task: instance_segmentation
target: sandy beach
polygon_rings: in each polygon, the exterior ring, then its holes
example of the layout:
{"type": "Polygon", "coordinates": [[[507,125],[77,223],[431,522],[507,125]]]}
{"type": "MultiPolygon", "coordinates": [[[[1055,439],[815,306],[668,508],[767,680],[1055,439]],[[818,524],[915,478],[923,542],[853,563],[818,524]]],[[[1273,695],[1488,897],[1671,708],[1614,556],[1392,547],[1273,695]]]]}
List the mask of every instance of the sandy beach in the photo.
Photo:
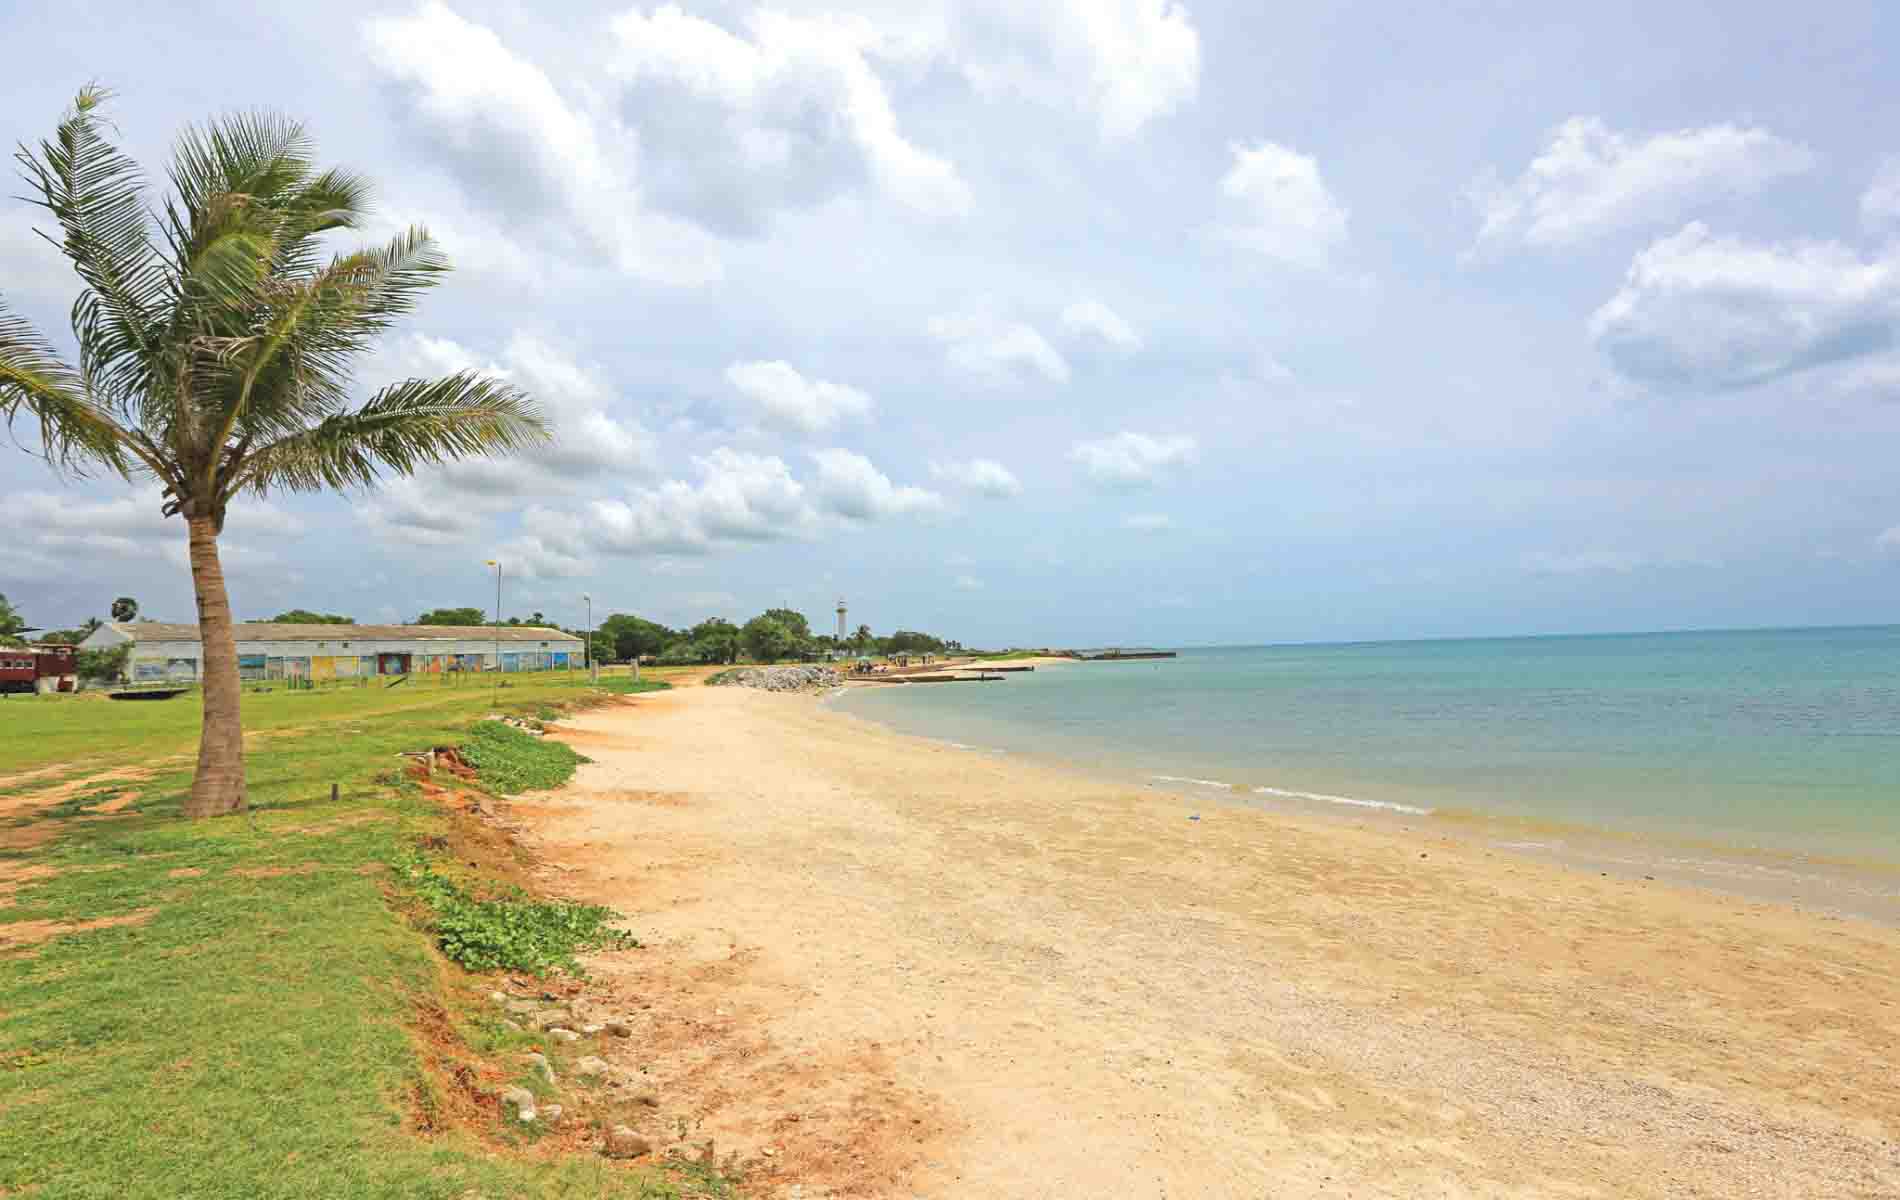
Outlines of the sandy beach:
{"type": "Polygon", "coordinates": [[[512,806],[554,889],[620,907],[648,948],[604,956],[595,968],[642,1024],[617,1055],[651,1079],[660,1099],[650,1132],[666,1143],[711,1141],[752,1161],[757,1195],[940,1197],[1893,1197],[1900,1183],[1900,934],[1889,927],[1535,861],[1437,830],[1301,818],[1164,795],[891,733],[800,696],[686,686],[572,720],[560,735],[594,760],[568,789],[512,806]]]}

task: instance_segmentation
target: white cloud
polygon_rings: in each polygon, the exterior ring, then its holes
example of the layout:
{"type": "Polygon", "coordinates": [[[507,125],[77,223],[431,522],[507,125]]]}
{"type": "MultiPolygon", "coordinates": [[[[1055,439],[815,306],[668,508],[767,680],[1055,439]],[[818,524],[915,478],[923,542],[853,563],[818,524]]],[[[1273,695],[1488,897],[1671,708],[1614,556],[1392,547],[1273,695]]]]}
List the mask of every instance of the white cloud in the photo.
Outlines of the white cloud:
{"type": "Polygon", "coordinates": [[[1591,317],[1590,333],[1598,348],[1622,375],[1651,385],[1715,390],[1744,387],[1822,364],[1845,361],[1884,349],[1894,343],[1900,310],[1900,251],[1869,262],[1837,242],[1799,242],[1765,245],[1712,235],[1704,225],[1694,222],[1675,235],[1661,239],[1636,256],[1621,289],[1591,317]]]}
{"type": "Polygon", "coordinates": [[[470,196],[508,217],[509,226],[584,261],[602,257],[624,272],[665,283],[694,284],[719,276],[718,243],[699,229],[648,211],[634,178],[633,133],[567,99],[542,69],[511,50],[494,32],[431,0],[408,16],[372,18],[361,26],[370,62],[386,82],[400,124],[408,130],[421,153],[439,162],[470,196]]]}
{"type": "Polygon", "coordinates": [[[647,15],[634,8],[610,25],[617,43],[611,67],[625,88],[621,109],[638,128],[655,199],[670,209],[732,233],[755,234],[773,209],[813,205],[867,177],[883,192],[915,211],[937,218],[961,217],[971,208],[970,192],[950,161],[922,149],[905,136],[873,59],[886,49],[885,39],[867,19],[840,14],[799,16],[764,8],[753,11],[741,36],[668,3],[647,15]]]}
{"type": "Polygon", "coordinates": [[[1032,372],[1058,383],[1068,383],[1071,373],[1066,359],[1036,330],[1026,323],[1003,321],[984,313],[938,316],[928,322],[929,334],[945,346],[949,361],[962,370],[993,382],[1010,381],[1032,372]]]}
{"type": "Polygon", "coordinates": [[[1195,100],[1201,71],[1201,42],[1187,9],[1175,0],[1058,0],[1052,3],[1024,4],[1004,2],[959,6],[941,34],[952,43],[946,48],[972,86],[985,95],[1028,98],[1057,108],[1078,108],[1092,116],[1104,141],[1131,137],[1150,122],[1195,100]]]}
{"type": "Polygon", "coordinates": [[[1156,533],[1168,531],[1175,527],[1173,519],[1164,514],[1150,513],[1132,515],[1124,519],[1123,524],[1124,528],[1137,532],[1156,533]]]}
{"type": "MultiPolygon", "coordinates": [[[[164,495],[159,487],[147,484],[110,499],[83,498],[36,490],[0,497],[0,525],[10,530],[17,546],[28,553],[43,552],[54,561],[82,558],[158,558],[180,567],[188,567],[186,522],[181,518],[163,516],[164,495]]],[[[261,565],[268,555],[258,547],[264,539],[294,538],[305,531],[302,520],[268,502],[245,495],[232,503],[220,541],[220,560],[227,569],[241,570],[248,565],[261,565]]]]}
{"type": "Polygon", "coordinates": [[[814,452],[812,456],[819,468],[812,490],[825,510],[853,520],[870,520],[890,516],[940,510],[943,506],[942,496],[915,486],[897,486],[867,459],[848,450],[833,448],[814,452]]]}
{"type": "Polygon", "coordinates": [[[1888,352],[1850,362],[1829,373],[1825,380],[1827,388],[1835,393],[1846,396],[1890,401],[1900,399],[1900,353],[1888,352]]]}
{"type": "Polygon", "coordinates": [[[831,429],[848,419],[863,419],[872,410],[872,398],[855,387],[806,378],[783,360],[733,363],[724,372],[734,387],[758,404],[764,422],[773,427],[814,434],[831,429]]]}
{"type": "Polygon", "coordinates": [[[375,536],[384,540],[416,546],[442,546],[463,544],[475,539],[494,510],[491,506],[470,504],[447,489],[413,478],[390,479],[355,507],[358,516],[375,536]]]}
{"type": "Polygon", "coordinates": [[[1183,435],[1154,435],[1125,431],[1106,438],[1076,443],[1068,456],[1080,465],[1091,482],[1103,487],[1123,489],[1150,486],[1171,472],[1191,462],[1198,446],[1194,437],[1183,435]]]}
{"type": "Polygon", "coordinates": [[[983,589],[984,585],[980,579],[968,574],[958,574],[953,581],[953,586],[959,591],[978,591],[983,589]]]}
{"type": "Polygon", "coordinates": [[[1884,553],[1900,554],[1900,524],[1881,532],[1874,540],[1875,549],[1884,553]]]}
{"type": "Polygon", "coordinates": [[[427,469],[410,481],[390,480],[358,510],[375,530],[402,541],[436,545],[460,541],[480,530],[481,518],[514,506],[521,498],[566,491],[600,475],[648,477],[658,471],[658,439],[634,417],[613,413],[614,393],[597,368],[580,363],[557,346],[521,330],[510,336],[497,362],[449,339],[414,333],[391,341],[358,375],[370,389],[405,378],[432,377],[471,369],[519,385],[537,401],[552,426],[553,441],[506,458],[465,460],[427,469]]]}
{"type": "Polygon", "coordinates": [[[803,486],[779,457],[754,455],[722,447],[692,461],[700,477],[696,483],[670,479],[654,487],[638,489],[628,500],[595,500],[580,517],[535,506],[523,514],[523,526],[556,552],[573,554],[580,544],[623,555],[702,554],[724,545],[802,537],[815,532],[819,521],[803,486]]]}
{"type": "Polygon", "coordinates": [[[1099,300],[1085,299],[1069,305],[1061,315],[1063,325],[1071,334],[1098,337],[1119,349],[1130,351],[1140,349],[1143,343],[1141,335],[1128,322],[1099,300]]]}
{"type": "Polygon", "coordinates": [[[1555,129],[1550,141],[1515,181],[1501,185],[1494,177],[1480,180],[1471,191],[1483,221],[1476,241],[1479,249],[1519,246],[1548,249],[1572,246],[1612,231],[1674,222],[1696,207],[1730,194],[1752,194],[1778,179],[1810,170],[1817,158],[1809,149],[1763,129],[1722,124],[1639,137],[1614,132],[1598,117],[1577,116],[1555,129]]]}
{"type": "Polygon", "coordinates": [[[1888,157],[1882,162],[1869,186],[1860,199],[1859,208],[1861,222],[1867,230],[1876,232],[1893,230],[1900,227],[1900,155],[1888,157]]]}
{"type": "Polygon", "coordinates": [[[966,461],[932,462],[929,468],[932,476],[960,489],[993,499],[1011,498],[1021,493],[1022,485],[1015,475],[1005,466],[991,459],[979,458],[966,461]]]}
{"type": "Polygon", "coordinates": [[[1323,269],[1348,240],[1348,213],[1327,188],[1315,158],[1269,141],[1253,145],[1231,144],[1233,163],[1219,185],[1224,217],[1217,231],[1221,238],[1283,264],[1311,270],[1323,269]]]}
{"type": "Polygon", "coordinates": [[[40,210],[31,210],[24,206],[0,205],[0,281],[4,281],[4,293],[16,306],[23,298],[44,302],[70,301],[83,285],[59,249],[35,233],[35,225],[52,230],[56,225],[40,210]]]}
{"type": "Polygon", "coordinates": [[[1105,138],[1129,137],[1151,120],[1192,100],[1197,93],[1200,69],[1200,40],[1185,7],[1173,0],[1070,0],[1066,7],[1080,25],[1092,59],[1091,88],[1100,117],[1100,129],[1105,138]]]}

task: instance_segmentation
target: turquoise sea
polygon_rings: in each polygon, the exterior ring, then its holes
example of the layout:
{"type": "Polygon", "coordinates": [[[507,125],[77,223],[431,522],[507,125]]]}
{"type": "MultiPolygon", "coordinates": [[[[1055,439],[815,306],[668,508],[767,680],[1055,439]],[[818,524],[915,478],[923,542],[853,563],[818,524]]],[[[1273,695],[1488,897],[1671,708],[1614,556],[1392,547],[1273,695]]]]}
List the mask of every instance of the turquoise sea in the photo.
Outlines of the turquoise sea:
{"type": "Polygon", "coordinates": [[[861,688],[836,697],[839,708],[890,726],[981,751],[1025,754],[1227,802],[1476,823],[1538,837],[1554,830],[1641,836],[1679,845],[1724,847],[1803,860],[1818,856],[1884,868],[1900,866],[1900,626],[1183,649],[1176,660],[1067,664],[1011,676],[1006,683],[861,688]]]}

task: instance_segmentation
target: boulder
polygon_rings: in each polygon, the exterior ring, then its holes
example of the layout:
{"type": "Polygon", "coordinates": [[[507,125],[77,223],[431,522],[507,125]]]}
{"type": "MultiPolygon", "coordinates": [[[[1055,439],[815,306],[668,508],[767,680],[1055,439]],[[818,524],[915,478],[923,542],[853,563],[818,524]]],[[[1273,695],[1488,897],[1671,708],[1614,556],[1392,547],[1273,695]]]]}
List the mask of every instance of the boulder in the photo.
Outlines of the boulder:
{"type": "Polygon", "coordinates": [[[651,1153],[653,1148],[650,1142],[626,1125],[619,1125],[608,1131],[603,1144],[603,1155],[614,1158],[637,1158],[651,1153]]]}
{"type": "Polygon", "coordinates": [[[589,1055],[581,1058],[574,1063],[574,1070],[577,1075],[589,1078],[595,1078],[607,1074],[610,1069],[609,1063],[597,1056],[589,1055]]]}
{"type": "Polygon", "coordinates": [[[501,1091],[501,1100],[504,1111],[512,1108],[518,1120],[525,1123],[531,1123],[537,1120],[536,1100],[532,1092],[525,1088],[517,1086],[511,1086],[501,1091]]]}
{"type": "Polygon", "coordinates": [[[704,681],[706,686],[739,686],[774,692],[796,692],[841,686],[841,676],[834,670],[824,666],[805,665],[781,667],[737,667],[715,674],[704,681]]]}

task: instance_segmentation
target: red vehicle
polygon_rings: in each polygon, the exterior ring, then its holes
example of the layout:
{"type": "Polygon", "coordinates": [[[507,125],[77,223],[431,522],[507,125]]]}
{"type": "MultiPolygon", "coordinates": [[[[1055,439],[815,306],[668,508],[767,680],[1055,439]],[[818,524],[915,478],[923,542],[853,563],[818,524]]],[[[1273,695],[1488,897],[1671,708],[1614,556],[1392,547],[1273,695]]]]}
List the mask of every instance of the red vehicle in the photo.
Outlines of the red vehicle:
{"type": "Polygon", "coordinates": [[[76,647],[68,645],[42,645],[23,647],[0,647],[0,694],[48,691],[72,692],[76,685],[76,647]]]}

